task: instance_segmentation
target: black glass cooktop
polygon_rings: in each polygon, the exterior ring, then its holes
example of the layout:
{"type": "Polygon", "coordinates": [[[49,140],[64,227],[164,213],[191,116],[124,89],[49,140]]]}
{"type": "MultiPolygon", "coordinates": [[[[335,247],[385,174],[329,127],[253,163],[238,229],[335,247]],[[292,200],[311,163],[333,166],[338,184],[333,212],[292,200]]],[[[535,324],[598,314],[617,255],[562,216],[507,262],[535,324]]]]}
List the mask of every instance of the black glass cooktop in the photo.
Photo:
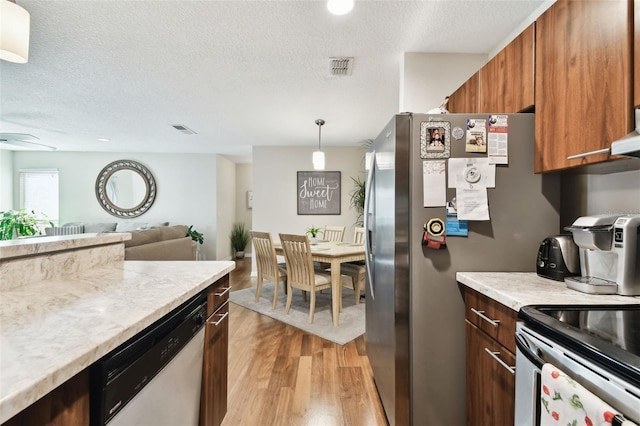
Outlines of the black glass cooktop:
{"type": "Polygon", "coordinates": [[[561,306],[546,305],[542,306],[524,306],[519,313],[519,317],[524,320],[527,325],[542,334],[575,351],[588,359],[598,362],[613,372],[624,375],[640,385],[640,303],[635,305],[561,306]]]}

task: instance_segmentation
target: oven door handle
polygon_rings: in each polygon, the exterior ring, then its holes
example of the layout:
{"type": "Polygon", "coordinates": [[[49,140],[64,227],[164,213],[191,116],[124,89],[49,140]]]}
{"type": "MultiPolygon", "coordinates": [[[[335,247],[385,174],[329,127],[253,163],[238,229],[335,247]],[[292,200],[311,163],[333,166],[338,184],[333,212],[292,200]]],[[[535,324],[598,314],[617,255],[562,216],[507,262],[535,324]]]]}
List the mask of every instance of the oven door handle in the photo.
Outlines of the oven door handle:
{"type": "Polygon", "coordinates": [[[515,336],[515,341],[517,347],[525,357],[539,369],[541,369],[545,362],[542,358],[532,351],[524,338],[520,334],[516,333],[515,336]]]}

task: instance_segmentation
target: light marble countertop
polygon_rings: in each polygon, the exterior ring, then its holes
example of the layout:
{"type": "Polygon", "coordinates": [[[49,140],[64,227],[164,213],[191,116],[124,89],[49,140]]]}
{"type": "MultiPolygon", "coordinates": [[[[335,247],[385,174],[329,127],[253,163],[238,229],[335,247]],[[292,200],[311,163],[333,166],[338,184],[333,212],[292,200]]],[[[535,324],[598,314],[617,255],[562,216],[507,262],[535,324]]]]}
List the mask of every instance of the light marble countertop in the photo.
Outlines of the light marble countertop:
{"type": "Polygon", "coordinates": [[[573,305],[584,304],[588,305],[603,304],[640,304],[640,296],[633,297],[614,295],[591,295],[567,288],[564,282],[557,281],[540,277],[535,273],[493,272],[457,272],[456,277],[458,282],[481,293],[518,312],[521,306],[546,304],[557,305],[573,305]]]}
{"type": "Polygon", "coordinates": [[[125,241],[131,239],[131,233],[87,233],[85,234],[79,234],[63,236],[41,236],[0,241],[0,260],[4,260],[17,257],[37,255],[64,250],[75,249],[94,246],[104,244],[111,244],[125,241]]]}
{"type": "MultiPolygon", "coordinates": [[[[121,261],[80,272],[63,278],[38,281],[15,288],[2,290],[0,296],[0,424],[4,422],[84,369],[116,347],[235,268],[233,261],[174,261],[170,262],[140,261],[121,261]]],[[[123,234],[111,234],[113,238],[122,238],[123,234]]]]}

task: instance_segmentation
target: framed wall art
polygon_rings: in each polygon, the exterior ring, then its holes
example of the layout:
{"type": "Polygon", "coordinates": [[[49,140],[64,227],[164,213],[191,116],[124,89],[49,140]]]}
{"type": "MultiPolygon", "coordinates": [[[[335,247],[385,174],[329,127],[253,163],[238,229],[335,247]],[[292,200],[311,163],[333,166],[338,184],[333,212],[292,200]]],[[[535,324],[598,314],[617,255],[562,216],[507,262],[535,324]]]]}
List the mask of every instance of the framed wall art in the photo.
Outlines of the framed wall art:
{"type": "Polygon", "coordinates": [[[450,122],[438,121],[420,122],[420,136],[421,158],[426,159],[444,159],[450,157],[450,149],[451,127],[450,122]]]}
{"type": "Polygon", "coordinates": [[[341,215],[341,171],[297,171],[297,215],[341,215]]]}

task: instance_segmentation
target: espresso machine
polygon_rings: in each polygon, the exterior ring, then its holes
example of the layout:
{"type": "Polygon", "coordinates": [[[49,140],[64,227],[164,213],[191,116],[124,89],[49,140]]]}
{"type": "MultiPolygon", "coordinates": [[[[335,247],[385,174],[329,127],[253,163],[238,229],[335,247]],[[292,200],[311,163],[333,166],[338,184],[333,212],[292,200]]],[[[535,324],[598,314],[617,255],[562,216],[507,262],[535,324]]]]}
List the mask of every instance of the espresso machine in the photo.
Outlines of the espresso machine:
{"type": "Polygon", "coordinates": [[[627,296],[640,296],[640,214],[626,215],[604,214],[579,217],[573,224],[565,229],[572,232],[574,241],[579,249],[580,266],[581,276],[565,277],[565,282],[568,288],[591,294],[617,294],[627,296]]]}

